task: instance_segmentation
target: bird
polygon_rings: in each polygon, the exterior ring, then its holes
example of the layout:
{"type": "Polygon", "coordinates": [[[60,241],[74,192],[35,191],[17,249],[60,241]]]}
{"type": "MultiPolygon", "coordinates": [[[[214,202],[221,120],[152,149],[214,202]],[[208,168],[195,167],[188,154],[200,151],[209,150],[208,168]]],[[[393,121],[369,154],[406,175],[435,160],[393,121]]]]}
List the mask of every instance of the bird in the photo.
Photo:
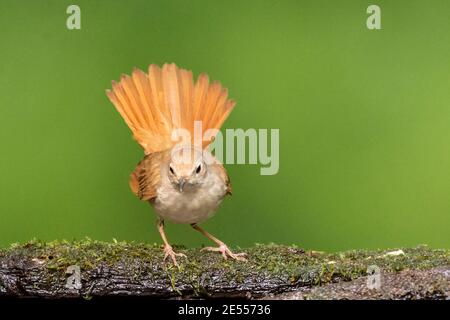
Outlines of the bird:
{"type": "Polygon", "coordinates": [[[195,82],[192,71],[180,68],[175,63],[165,63],[161,67],[155,64],[149,65],[147,73],[137,68],[133,69],[131,75],[122,74],[119,82],[112,80],[112,88],[106,90],[106,94],[131,131],[134,138],[144,151],[144,156],[130,175],[129,184],[132,191],[138,198],[149,203],[153,207],[157,217],[157,228],[163,241],[164,261],[169,257],[174,265],[178,266],[177,257],[188,258],[184,254],[175,252],[169,242],[164,229],[166,220],[173,223],[189,225],[215,243],[218,247],[206,247],[201,250],[219,252],[225,259],[229,258],[240,261],[246,261],[246,253],[233,253],[226,244],[200,227],[199,223],[203,222],[214,215],[225,197],[232,194],[231,184],[227,172],[222,163],[213,156],[208,147],[235,106],[235,101],[228,98],[228,90],[217,81],[210,82],[208,74],[201,73],[195,82]],[[209,139],[195,134],[199,124],[202,132],[209,133],[209,139]]]}

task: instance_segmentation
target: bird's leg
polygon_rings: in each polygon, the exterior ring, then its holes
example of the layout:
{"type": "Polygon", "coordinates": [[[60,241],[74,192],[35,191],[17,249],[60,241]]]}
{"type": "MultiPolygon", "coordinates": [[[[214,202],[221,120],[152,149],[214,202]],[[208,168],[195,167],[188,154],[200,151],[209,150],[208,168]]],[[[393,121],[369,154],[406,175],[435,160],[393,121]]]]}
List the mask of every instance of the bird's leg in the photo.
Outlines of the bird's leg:
{"type": "Polygon", "coordinates": [[[178,264],[176,260],[176,256],[185,257],[187,256],[181,253],[175,253],[172,248],[168,241],[164,231],[164,220],[160,219],[158,219],[157,223],[157,227],[160,234],[164,243],[164,251],[165,255],[164,257],[164,261],[170,256],[172,260],[174,265],[178,267],[178,264]]]}
{"type": "Polygon", "coordinates": [[[229,249],[227,245],[194,223],[195,224],[191,224],[192,227],[214,242],[219,246],[217,247],[206,247],[201,250],[204,251],[209,251],[220,252],[225,259],[229,257],[236,260],[242,261],[246,261],[246,253],[234,253],[229,249]]]}

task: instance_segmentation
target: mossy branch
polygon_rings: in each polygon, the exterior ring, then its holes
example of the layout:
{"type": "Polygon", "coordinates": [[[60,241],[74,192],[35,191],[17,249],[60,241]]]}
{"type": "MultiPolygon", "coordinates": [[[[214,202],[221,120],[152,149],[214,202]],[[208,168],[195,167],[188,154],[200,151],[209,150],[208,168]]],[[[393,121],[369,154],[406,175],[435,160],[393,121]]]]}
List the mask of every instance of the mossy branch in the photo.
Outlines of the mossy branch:
{"type": "MultiPolygon", "coordinates": [[[[187,259],[179,258],[180,268],[175,267],[168,263],[163,263],[163,254],[160,246],[148,244],[119,242],[107,243],[87,239],[73,242],[59,241],[47,243],[35,241],[24,244],[16,244],[7,249],[0,249],[0,296],[33,296],[53,298],[115,296],[128,295],[161,298],[190,297],[254,297],[281,296],[287,292],[302,290],[301,298],[320,297],[311,289],[319,287],[323,289],[328,286],[347,283],[366,276],[368,267],[372,265],[378,266],[384,274],[400,274],[405,271],[447,270],[450,265],[450,251],[429,249],[425,246],[403,250],[401,254],[387,254],[389,250],[366,251],[358,250],[336,253],[329,253],[306,251],[294,246],[260,245],[244,250],[248,255],[248,262],[225,261],[219,254],[202,252],[198,249],[189,249],[177,248],[177,251],[187,254],[187,259]]],[[[433,297],[445,297],[447,288],[444,284],[433,297]]]]}

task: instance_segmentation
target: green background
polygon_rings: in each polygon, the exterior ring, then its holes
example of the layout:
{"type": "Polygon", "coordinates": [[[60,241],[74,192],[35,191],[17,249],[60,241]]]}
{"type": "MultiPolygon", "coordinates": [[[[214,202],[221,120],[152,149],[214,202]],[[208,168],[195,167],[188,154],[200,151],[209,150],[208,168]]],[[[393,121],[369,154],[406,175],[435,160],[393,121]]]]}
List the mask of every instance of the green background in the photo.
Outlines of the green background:
{"type": "MultiPolygon", "coordinates": [[[[104,94],[111,81],[137,67],[144,69],[151,63],[174,62],[197,73],[204,71],[227,86],[238,104],[223,128],[280,128],[280,172],[274,176],[259,176],[259,165],[226,165],[233,184],[234,195],[226,200],[216,216],[204,224],[207,230],[232,245],[249,246],[255,243],[283,243],[324,250],[408,246],[426,243],[434,247],[450,247],[450,1],[376,1],[382,11],[382,30],[372,31],[366,28],[367,8],[373,1],[99,1],[2,1],[0,8],[0,246],[36,237],[45,240],[89,237],[102,240],[126,240],[161,242],[154,226],[155,218],[149,205],[138,200],[128,189],[128,176],[142,156],[141,148],[132,140],[128,129],[104,94]],[[66,7],[74,2],[81,7],[81,30],[66,30],[66,7]]],[[[193,246],[205,245],[207,240],[187,226],[168,224],[168,235],[171,242],[193,246]]]]}

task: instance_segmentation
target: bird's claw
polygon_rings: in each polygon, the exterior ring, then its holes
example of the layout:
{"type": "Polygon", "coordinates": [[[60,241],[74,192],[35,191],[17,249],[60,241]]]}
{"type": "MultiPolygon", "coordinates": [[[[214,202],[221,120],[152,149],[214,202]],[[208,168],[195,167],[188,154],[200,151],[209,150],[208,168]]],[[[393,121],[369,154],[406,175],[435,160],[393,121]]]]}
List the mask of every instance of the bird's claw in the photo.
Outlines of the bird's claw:
{"type": "Polygon", "coordinates": [[[224,258],[225,260],[229,257],[230,257],[235,260],[240,261],[246,261],[248,260],[244,257],[248,254],[244,253],[234,253],[230,250],[226,244],[220,244],[219,247],[206,247],[201,249],[201,251],[205,251],[220,252],[224,258]]]}
{"type": "Polygon", "coordinates": [[[168,245],[167,245],[165,246],[164,247],[164,254],[165,252],[164,258],[164,262],[170,255],[170,257],[172,261],[175,266],[179,267],[179,266],[176,260],[176,256],[181,257],[187,258],[187,256],[185,254],[181,253],[177,253],[173,251],[172,246],[168,245]]]}

